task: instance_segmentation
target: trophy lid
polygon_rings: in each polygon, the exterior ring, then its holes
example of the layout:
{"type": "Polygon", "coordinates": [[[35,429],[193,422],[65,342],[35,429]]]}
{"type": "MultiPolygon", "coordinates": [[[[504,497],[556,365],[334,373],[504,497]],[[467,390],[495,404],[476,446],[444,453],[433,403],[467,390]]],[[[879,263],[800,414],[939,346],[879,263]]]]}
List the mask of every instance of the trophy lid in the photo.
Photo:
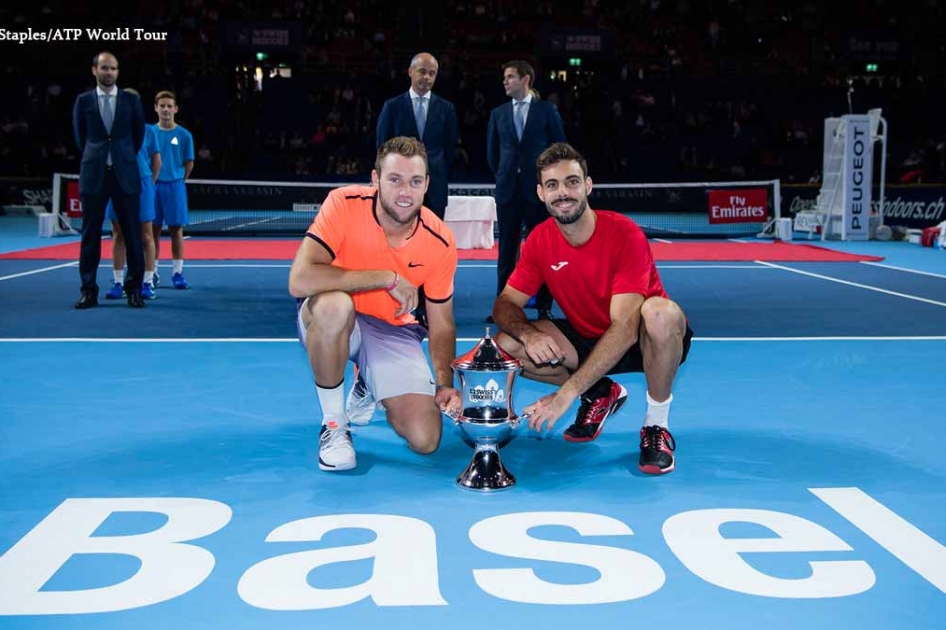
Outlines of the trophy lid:
{"type": "Polygon", "coordinates": [[[486,327],[486,334],[473,349],[455,359],[452,363],[452,368],[468,371],[509,371],[516,370],[522,367],[522,362],[505,351],[495,343],[490,334],[490,327],[486,327]]]}

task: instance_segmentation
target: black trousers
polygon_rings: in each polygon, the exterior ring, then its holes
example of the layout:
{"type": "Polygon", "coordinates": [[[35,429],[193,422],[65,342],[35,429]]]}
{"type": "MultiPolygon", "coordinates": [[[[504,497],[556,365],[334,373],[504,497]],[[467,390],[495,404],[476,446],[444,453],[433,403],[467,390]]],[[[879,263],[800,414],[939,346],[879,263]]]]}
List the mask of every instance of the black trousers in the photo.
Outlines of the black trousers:
{"type": "Polygon", "coordinates": [[[144,269],[144,256],[141,238],[140,215],[140,193],[129,194],[124,192],[112,169],[106,169],[104,184],[100,192],[92,194],[81,194],[83,216],[79,266],[82,292],[97,295],[98,289],[96,277],[101,258],[101,242],[103,225],[107,203],[111,200],[125,241],[128,270],[124,283],[125,294],[140,294],[144,269]]]}
{"type": "MultiPolygon", "coordinates": [[[[498,243],[497,277],[497,295],[502,292],[517,263],[522,238],[527,235],[539,224],[549,217],[546,207],[538,198],[533,188],[530,195],[525,191],[519,191],[509,202],[497,203],[498,243]],[[523,224],[526,230],[523,234],[523,224]]],[[[552,296],[544,284],[535,296],[537,309],[551,309],[552,296]]]]}

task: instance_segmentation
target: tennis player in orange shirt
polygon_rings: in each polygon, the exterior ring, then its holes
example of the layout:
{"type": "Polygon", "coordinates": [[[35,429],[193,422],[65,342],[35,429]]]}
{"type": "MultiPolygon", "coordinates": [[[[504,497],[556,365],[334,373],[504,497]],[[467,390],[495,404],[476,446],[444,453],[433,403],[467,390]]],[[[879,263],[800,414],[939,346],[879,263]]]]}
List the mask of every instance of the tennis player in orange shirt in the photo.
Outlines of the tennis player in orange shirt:
{"type": "Polygon", "coordinates": [[[367,423],[380,400],[390,424],[415,452],[428,455],[438,448],[442,431],[441,410],[459,410],[460,396],[454,385],[451,364],[456,352],[456,327],[453,314],[454,277],[458,256],[453,234],[439,218],[422,204],[429,181],[426,152],[422,143],[413,138],[395,137],[384,143],[378,151],[371,186],[347,186],[331,191],[304,237],[290,271],[289,291],[299,302],[297,321],[300,339],[307,349],[323,414],[318,465],[326,471],[350,470],[357,465],[349,425],[350,420],[367,423]],[[344,396],[344,371],[349,359],[358,367],[358,377],[346,404],[344,396]],[[425,288],[428,330],[413,317],[421,284],[425,288]],[[420,343],[428,335],[432,371],[420,343]]]}

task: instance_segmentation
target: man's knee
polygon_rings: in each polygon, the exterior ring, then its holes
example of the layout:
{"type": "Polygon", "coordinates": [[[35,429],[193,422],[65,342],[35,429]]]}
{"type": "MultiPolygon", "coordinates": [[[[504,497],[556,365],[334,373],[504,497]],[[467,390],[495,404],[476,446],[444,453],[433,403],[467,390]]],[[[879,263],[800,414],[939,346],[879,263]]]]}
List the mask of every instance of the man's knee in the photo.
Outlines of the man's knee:
{"type": "Polygon", "coordinates": [[[409,447],[413,451],[419,454],[426,455],[434,453],[439,446],[442,434],[442,427],[439,423],[435,426],[430,422],[425,426],[419,423],[411,427],[404,432],[403,436],[407,442],[409,447]]]}
{"type": "Polygon", "coordinates": [[[442,434],[443,421],[439,409],[437,409],[432,397],[427,400],[420,401],[418,396],[400,397],[384,400],[388,421],[399,435],[407,441],[408,445],[414,452],[425,455],[435,452],[439,446],[442,434]]]}
{"type": "Polygon", "coordinates": [[[641,307],[641,315],[644,325],[645,333],[649,339],[656,342],[669,341],[676,337],[682,338],[685,328],[686,321],[683,312],[675,302],[665,298],[648,298],[641,307]]]}
{"type": "Polygon", "coordinates": [[[409,447],[415,452],[422,455],[428,455],[434,453],[439,446],[440,440],[439,431],[437,435],[429,435],[413,436],[407,439],[409,447]]]}
{"type": "Polygon", "coordinates": [[[353,326],[355,311],[352,297],[343,291],[332,291],[310,297],[305,304],[309,314],[309,325],[323,332],[327,331],[342,330],[353,326]]]}
{"type": "Polygon", "coordinates": [[[495,335],[494,340],[495,344],[499,346],[502,350],[515,357],[521,359],[525,359],[526,358],[523,345],[519,342],[504,332],[501,331],[495,335]]]}

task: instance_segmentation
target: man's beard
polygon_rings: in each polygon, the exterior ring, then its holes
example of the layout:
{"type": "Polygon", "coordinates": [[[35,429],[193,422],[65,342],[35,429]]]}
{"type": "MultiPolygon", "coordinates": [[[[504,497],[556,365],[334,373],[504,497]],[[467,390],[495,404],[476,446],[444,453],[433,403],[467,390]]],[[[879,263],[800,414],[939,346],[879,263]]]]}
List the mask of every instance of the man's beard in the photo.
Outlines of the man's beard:
{"type": "Polygon", "coordinates": [[[388,217],[398,224],[404,226],[411,224],[416,219],[420,212],[420,205],[405,219],[401,219],[396,212],[391,204],[388,203],[379,189],[378,194],[378,201],[382,209],[388,217]]]}
{"type": "MultiPolygon", "coordinates": [[[[588,208],[587,198],[584,198],[578,205],[573,214],[564,216],[560,216],[554,212],[550,212],[551,216],[561,225],[568,225],[577,222],[588,208]]],[[[556,200],[556,202],[561,201],[566,201],[577,202],[577,200],[573,198],[568,198],[561,200],[556,200]]]]}

